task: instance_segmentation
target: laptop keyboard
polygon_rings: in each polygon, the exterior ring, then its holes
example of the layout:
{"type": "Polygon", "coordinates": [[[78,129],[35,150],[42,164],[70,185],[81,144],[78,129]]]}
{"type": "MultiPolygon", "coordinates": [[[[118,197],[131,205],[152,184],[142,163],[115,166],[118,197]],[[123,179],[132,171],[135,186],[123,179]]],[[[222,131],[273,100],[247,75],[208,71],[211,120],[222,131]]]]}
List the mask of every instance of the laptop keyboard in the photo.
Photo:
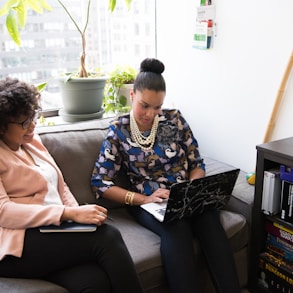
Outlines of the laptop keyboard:
{"type": "Polygon", "coordinates": [[[157,212],[163,216],[165,215],[166,209],[167,208],[160,208],[162,209],[157,209],[156,212],[157,212]]]}

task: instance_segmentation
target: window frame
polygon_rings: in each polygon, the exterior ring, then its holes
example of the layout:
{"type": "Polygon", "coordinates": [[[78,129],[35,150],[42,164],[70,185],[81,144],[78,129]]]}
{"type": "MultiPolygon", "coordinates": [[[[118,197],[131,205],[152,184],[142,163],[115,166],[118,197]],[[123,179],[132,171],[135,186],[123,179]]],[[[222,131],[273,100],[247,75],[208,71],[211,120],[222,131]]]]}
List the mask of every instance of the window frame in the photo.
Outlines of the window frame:
{"type": "MultiPolygon", "coordinates": [[[[34,53],[34,41],[41,43],[38,45],[42,46],[42,42],[46,44],[43,58],[47,58],[52,63],[47,66],[54,66],[56,61],[53,54],[48,56],[50,49],[57,51],[61,49],[55,49],[51,42],[53,42],[52,36],[48,32],[48,39],[32,40],[29,37],[29,32],[32,31],[36,33],[42,34],[41,30],[45,27],[51,28],[52,34],[62,26],[61,23],[63,23],[63,27],[72,27],[71,21],[61,8],[63,17],[67,21],[54,23],[51,19],[55,19],[53,6],[53,12],[49,12],[42,15],[39,15],[32,11],[29,12],[26,28],[21,32],[22,46],[19,47],[12,43],[7,33],[4,33],[4,40],[2,40],[2,47],[4,42],[8,48],[8,52],[0,51],[0,66],[3,59],[3,54],[5,54],[8,59],[7,55],[11,55],[11,67],[20,67],[19,71],[10,73],[6,70],[3,77],[8,75],[12,77],[16,77],[22,80],[36,84],[48,81],[51,77],[50,75],[45,76],[38,82],[34,82],[37,78],[32,74],[38,75],[38,71],[34,72],[34,66],[28,66],[30,69],[26,76],[25,69],[21,68],[21,64],[25,58],[35,58],[35,66],[38,66],[38,60],[34,53]]],[[[135,68],[138,68],[138,58],[140,61],[145,57],[156,57],[157,53],[156,26],[156,0],[152,0],[152,5],[147,5],[138,1],[132,1],[132,7],[133,13],[144,7],[151,16],[153,25],[149,24],[153,34],[152,39],[153,44],[149,43],[143,51],[139,45],[139,38],[133,41],[132,48],[132,54],[137,54],[143,56],[145,52],[151,52],[150,54],[146,53],[144,57],[137,58],[135,68]]],[[[63,107],[61,105],[57,107],[49,106],[43,107],[43,115],[46,117],[58,115],[58,111],[63,107]]],[[[69,40],[66,36],[62,39],[56,37],[59,43],[79,42],[79,36],[76,36],[69,40]]],[[[141,18],[138,14],[137,21],[133,25],[140,24],[141,26],[139,31],[147,35],[149,29],[146,29],[146,26],[141,24],[141,18]]],[[[107,71],[109,68],[109,64],[105,64],[101,60],[99,66],[100,66],[107,71]]],[[[4,31],[4,17],[0,18],[0,31],[4,31]]],[[[107,54],[104,48],[102,47],[96,55],[107,54]]],[[[117,48],[114,41],[110,39],[111,43],[111,48],[117,48]]],[[[102,16],[103,20],[109,18],[110,12],[102,16]]],[[[91,47],[91,42],[89,42],[88,55],[90,55],[91,47]]],[[[117,11],[123,10],[117,2],[117,11]]],[[[47,0],[49,4],[56,2],[55,0],[47,0]]],[[[88,33],[89,37],[93,31],[89,29],[88,33]]],[[[47,91],[43,91],[42,96],[45,97],[47,91]]],[[[75,59],[75,64],[79,63],[78,59],[75,59]]],[[[61,100],[60,88],[58,92],[61,100]]],[[[113,25],[118,22],[113,20],[113,25]]],[[[130,30],[126,26],[127,33],[130,30]]],[[[112,63],[120,64],[117,62],[113,61],[112,63]]],[[[76,46],[80,48],[80,43],[76,46]]],[[[76,30],[75,26],[72,30],[76,30]]],[[[114,31],[112,35],[116,35],[114,31]]],[[[4,66],[4,70],[8,67],[4,66]]],[[[133,20],[135,18],[131,15],[133,20]]],[[[130,66],[134,67],[131,63],[130,66]]],[[[75,2],[80,2],[79,0],[75,2]]]]}

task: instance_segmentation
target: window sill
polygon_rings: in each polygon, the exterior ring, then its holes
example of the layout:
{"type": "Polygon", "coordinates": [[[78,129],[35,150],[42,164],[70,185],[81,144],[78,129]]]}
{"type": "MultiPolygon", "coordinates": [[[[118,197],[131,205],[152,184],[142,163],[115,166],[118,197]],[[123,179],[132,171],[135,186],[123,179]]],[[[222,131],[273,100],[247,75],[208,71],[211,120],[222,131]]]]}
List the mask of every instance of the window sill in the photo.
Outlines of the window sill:
{"type": "MultiPolygon", "coordinates": [[[[38,120],[37,127],[43,127],[59,125],[71,124],[83,122],[89,121],[91,120],[84,120],[73,122],[64,121],[62,117],[58,115],[58,111],[57,110],[57,115],[53,116],[45,116],[44,114],[44,118],[39,118],[38,120]]],[[[100,120],[112,117],[114,118],[116,116],[113,114],[103,114],[103,116],[101,118],[97,119],[91,119],[94,120],[100,120]]]]}

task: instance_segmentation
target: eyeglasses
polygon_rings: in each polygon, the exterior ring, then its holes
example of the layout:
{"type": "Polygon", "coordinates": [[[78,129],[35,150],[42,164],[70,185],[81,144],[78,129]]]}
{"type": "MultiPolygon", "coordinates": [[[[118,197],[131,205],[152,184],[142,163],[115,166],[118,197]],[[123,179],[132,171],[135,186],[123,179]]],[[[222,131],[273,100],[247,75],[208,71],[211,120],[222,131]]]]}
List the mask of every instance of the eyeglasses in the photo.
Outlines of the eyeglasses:
{"type": "Polygon", "coordinates": [[[22,122],[10,122],[8,123],[21,125],[21,127],[25,130],[29,128],[32,122],[35,122],[35,124],[38,118],[39,112],[40,111],[34,111],[34,112],[33,116],[28,118],[22,122]]]}

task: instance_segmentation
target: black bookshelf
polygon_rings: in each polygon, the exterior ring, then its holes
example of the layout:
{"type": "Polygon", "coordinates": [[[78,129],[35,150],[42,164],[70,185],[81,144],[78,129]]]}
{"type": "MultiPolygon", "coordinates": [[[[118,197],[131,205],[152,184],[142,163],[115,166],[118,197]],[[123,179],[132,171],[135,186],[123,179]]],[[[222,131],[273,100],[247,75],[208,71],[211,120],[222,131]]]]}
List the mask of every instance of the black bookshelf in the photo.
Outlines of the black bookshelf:
{"type": "Polygon", "coordinates": [[[249,277],[249,282],[250,292],[255,293],[265,293],[272,292],[258,285],[259,263],[259,254],[265,250],[266,235],[265,226],[265,221],[270,220],[268,221],[276,222],[286,227],[291,230],[293,230],[293,226],[292,224],[280,219],[279,215],[273,216],[264,215],[261,209],[262,203],[262,197],[263,185],[264,171],[267,170],[284,165],[288,167],[293,167],[293,137],[270,142],[256,146],[257,152],[256,177],[255,188],[255,193],[254,204],[252,214],[252,231],[250,244],[249,277]]]}

